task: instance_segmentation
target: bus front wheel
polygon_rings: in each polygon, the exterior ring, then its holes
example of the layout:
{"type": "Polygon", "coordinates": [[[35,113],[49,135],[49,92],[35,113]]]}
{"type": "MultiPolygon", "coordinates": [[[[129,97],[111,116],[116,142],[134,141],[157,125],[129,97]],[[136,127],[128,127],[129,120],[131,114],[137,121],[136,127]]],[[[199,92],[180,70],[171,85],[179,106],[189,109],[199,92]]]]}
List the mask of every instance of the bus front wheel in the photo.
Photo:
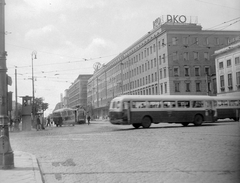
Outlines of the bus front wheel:
{"type": "Polygon", "coordinates": [[[133,127],[137,129],[142,125],[139,123],[135,123],[131,125],[133,126],[133,127]]]}
{"type": "Polygon", "coordinates": [[[195,126],[199,126],[202,125],[203,121],[203,117],[200,115],[196,115],[194,119],[194,124],[195,126]]]}
{"type": "Polygon", "coordinates": [[[149,128],[151,125],[151,119],[148,117],[144,117],[142,120],[142,124],[143,128],[149,128]]]}

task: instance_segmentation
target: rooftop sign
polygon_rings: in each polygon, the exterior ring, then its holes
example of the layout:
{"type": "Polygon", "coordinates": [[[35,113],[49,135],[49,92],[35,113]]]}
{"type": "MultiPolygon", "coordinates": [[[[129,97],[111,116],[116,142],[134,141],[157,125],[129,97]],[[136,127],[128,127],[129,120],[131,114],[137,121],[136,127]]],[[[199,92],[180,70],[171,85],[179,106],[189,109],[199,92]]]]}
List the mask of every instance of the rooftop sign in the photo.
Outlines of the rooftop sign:
{"type": "Polygon", "coordinates": [[[197,18],[196,16],[192,16],[178,15],[164,15],[160,17],[159,17],[154,21],[153,22],[153,27],[154,29],[162,25],[163,24],[168,22],[181,24],[188,23],[195,23],[195,24],[199,22],[197,22],[197,18]]]}

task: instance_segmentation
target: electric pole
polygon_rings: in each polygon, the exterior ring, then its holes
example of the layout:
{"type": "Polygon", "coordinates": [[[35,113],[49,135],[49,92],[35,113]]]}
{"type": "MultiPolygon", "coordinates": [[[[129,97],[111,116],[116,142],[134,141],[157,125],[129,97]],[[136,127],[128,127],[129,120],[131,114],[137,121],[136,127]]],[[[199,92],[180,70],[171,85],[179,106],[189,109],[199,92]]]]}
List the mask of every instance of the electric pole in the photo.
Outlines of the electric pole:
{"type": "Polygon", "coordinates": [[[5,2],[4,0],[0,0],[0,132],[1,130],[0,137],[0,166],[4,169],[9,169],[14,167],[14,157],[13,152],[10,145],[8,123],[9,121],[7,109],[7,74],[6,59],[7,53],[5,50],[5,10],[4,5],[5,7],[5,2]]]}

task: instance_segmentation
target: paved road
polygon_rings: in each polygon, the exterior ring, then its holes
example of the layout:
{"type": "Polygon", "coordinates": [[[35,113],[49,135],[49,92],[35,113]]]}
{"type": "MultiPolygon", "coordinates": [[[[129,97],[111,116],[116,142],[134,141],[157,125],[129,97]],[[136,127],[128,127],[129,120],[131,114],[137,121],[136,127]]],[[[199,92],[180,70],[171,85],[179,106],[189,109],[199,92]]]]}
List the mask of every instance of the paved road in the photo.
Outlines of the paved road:
{"type": "Polygon", "coordinates": [[[61,128],[51,127],[44,131],[37,131],[14,133],[10,134],[11,145],[13,150],[29,152],[37,156],[44,179],[46,183],[52,183],[101,182],[105,183],[124,182],[170,183],[174,182],[217,183],[237,183],[240,179],[240,126],[239,122],[231,122],[209,123],[199,127],[191,126],[185,127],[175,124],[167,124],[153,125],[148,129],[134,129],[130,126],[115,126],[105,122],[96,122],[90,125],[78,125],[74,127],[63,127],[61,128]]]}

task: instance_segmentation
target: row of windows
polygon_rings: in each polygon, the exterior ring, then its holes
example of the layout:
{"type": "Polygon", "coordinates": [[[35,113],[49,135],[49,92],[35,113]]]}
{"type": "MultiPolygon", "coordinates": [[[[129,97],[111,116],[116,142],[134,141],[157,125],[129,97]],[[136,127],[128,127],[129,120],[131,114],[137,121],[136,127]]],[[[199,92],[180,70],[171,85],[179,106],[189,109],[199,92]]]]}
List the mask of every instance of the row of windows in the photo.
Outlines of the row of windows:
{"type": "MultiPolygon", "coordinates": [[[[227,86],[230,91],[233,89],[233,78],[232,73],[228,73],[230,74],[227,74],[227,86]]],[[[220,88],[222,92],[225,91],[225,84],[224,75],[221,75],[220,78],[220,88]]],[[[240,71],[238,72],[236,72],[236,83],[238,90],[240,87],[240,71]]]]}
{"type": "MultiPolygon", "coordinates": [[[[232,60],[231,59],[227,59],[226,64],[227,67],[231,67],[232,65],[232,60]]],[[[240,63],[240,61],[239,56],[237,57],[235,57],[234,61],[235,59],[235,65],[239,65],[240,63]]],[[[222,61],[220,62],[219,63],[219,69],[223,69],[224,67],[224,62],[222,61]]]]}

